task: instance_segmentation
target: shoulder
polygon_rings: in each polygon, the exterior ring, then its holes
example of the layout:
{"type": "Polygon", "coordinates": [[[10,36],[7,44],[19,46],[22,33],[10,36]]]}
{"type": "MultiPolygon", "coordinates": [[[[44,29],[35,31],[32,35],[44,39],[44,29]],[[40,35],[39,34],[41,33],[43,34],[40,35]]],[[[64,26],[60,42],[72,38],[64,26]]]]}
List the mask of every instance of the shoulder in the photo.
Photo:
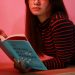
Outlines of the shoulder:
{"type": "Polygon", "coordinates": [[[63,21],[64,20],[65,21],[67,21],[65,20],[70,21],[68,17],[63,13],[57,12],[56,14],[52,15],[51,19],[51,23],[63,21]]]}
{"type": "Polygon", "coordinates": [[[64,14],[59,12],[55,14],[51,17],[51,25],[52,27],[65,26],[74,26],[73,22],[64,14]]]}

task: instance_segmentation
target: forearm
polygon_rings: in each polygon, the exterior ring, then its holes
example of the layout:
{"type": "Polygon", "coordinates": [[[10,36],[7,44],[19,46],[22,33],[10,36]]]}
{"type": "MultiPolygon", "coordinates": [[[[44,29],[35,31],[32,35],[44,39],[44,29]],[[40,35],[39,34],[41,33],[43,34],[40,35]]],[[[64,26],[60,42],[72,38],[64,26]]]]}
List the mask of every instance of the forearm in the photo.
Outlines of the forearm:
{"type": "Polygon", "coordinates": [[[43,61],[43,62],[48,69],[53,69],[64,68],[68,66],[69,62],[64,62],[57,57],[56,58],[54,57],[55,58],[51,59],[43,61]]]}

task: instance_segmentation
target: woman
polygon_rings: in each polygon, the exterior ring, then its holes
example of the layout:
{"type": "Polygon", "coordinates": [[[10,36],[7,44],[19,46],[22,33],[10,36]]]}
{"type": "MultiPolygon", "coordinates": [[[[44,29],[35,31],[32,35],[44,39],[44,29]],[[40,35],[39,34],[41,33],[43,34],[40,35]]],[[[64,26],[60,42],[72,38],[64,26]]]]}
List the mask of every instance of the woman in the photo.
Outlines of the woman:
{"type": "Polygon", "coordinates": [[[38,53],[38,54],[40,58],[42,54],[48,55],[51,59],[45,60],[43,62],[49,70],[50,69],[63,68],[68,66],[70,65],[73,54],[74,52],[75,54],[75,48],[74,44],[75,46],[74,39],[74,26],[73,24],[69,19],[67,12],[63,3],[63,0],[25,0],[26,6],[26,36],[37,53],[38,53]]]}

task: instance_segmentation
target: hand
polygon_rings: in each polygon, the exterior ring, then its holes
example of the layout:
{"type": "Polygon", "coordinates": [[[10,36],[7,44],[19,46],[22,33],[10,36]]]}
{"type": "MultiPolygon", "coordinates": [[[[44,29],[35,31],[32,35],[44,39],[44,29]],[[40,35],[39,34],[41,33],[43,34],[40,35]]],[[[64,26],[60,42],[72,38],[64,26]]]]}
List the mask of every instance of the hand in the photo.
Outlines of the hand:
{"type": "Polygon", "coordinates": [[[28,72],[32,69],[30,68],[26,68],[26,67],[25,63],[23,59],[17,60],[14,59],[14,66],[18,71],[19,69],[19,72],[23,73],[28,72]]]}
{"type": "Polygon", "coordinates": [[[1,35],[6,38],[7,36],[2,29],[1,31],[0,29],[0,35],[1,35]]]}
{"type": "Polygon", "coordinates": [[[43,54],[44,55],[40,56],[40,60],[43,61],[49,60],[54,58],[54,57],[43,54]]]}

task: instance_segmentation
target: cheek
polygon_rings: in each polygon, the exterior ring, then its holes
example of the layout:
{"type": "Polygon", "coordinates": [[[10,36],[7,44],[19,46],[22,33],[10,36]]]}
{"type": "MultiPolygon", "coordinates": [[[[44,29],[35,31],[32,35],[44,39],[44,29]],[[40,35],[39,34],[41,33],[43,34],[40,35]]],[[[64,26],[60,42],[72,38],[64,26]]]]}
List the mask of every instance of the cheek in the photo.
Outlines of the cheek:
{"type": "Polygon", "coordinates": [[[41,8],[42,6],[42,10],[46,10],[51,6],[48,4],[42,4],[41,8]]]}
{"type": "Polygon", "coordinates": [[[32,3],[29,3],[29,8],[31,11],[32,5],[32,3]]]}
{"type": "Polygon", "coordinates": [[[33,2],[29,1],[28,3],[30,8],[32,8],[33,4],[33,2]]]}
{"type": "Polygon", "coordinates": [[[45,1],[41,1],[41,4],[42,8],[49,8],[47,7],[51,5],[50,4],[49,1],[45,0],[47,1],[43,0],[45,1]]]}

